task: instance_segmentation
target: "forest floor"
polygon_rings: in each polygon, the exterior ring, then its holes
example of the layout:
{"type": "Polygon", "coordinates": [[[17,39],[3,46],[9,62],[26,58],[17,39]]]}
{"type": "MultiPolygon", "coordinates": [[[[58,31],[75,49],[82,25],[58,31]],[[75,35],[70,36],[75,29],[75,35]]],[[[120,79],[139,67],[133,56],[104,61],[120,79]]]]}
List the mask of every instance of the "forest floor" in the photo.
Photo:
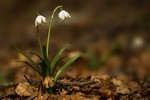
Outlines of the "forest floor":
{"type": "MultiPolygon", "coordinates": [[[[149,63],[148,58],[149,60],[150,52],[146,50],[143,53],[143,51],[137,55],[130,56],[127,61],[127,63],[122,63],[124,62],[120,59],[124,58],[120,55],[115,54],[111,55],[109,59],[106,64],[102,65],[98,65],[101,67],[94,70],[92,70],[88,67],[87,56],[85,55],[84,54],[63,73],[58,81],[54,86],[56,90],[54,94],[49,94],[42,92],[41,85],[41,80],[42,80],[37,73],[36,73],[29,68],[19,63],[20,64],[12,63],[13,68],[11,69],[15,70],[14,78],[13,82],[2,84],[0,86],[0,99],[3,100],[25,100],[23,99],[29,100],[33,99],[34,100],[47,100],[45,99],[54,100],[100,100],[119,100],[127,100],[131,99],[136,100],[146,100],[150,99],[150,90],[149,67],[149,63]],[[127,64],[126,68],[120,68],[120,66],[124,66],[122,65],[127,64]]],[[[26,60],[19,53],[20,58],[16,60],[26,60]]],[[[75,52],[73,51],[69,51],[68,56],[75,52]]],[[[35,58],[33,57],[33,59],[37,59],[35,58]]]]}

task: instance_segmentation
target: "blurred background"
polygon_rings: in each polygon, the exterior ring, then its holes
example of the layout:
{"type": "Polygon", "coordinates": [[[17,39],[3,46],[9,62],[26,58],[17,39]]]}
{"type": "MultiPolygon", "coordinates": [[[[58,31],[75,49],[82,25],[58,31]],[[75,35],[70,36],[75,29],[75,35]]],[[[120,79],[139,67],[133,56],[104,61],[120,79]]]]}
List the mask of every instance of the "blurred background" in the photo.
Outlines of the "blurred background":
{"type": "MultiPolygon", "coordinates": [[[[39,51],[38,46],[36,38],[36,29],[34,23],[36,16],[37,11],[42,15],[48,18],[50,17],[54,8],[59,5],[64,5],[63,9],[69,12],[72,18],[62,22],[57,15],[55,15],[52,32],[51,45],[51,50],[50,48],[51,55],[55,54],[64,44],[69,43],[72,45],[71,49],[67,52],[79,51],[84,53],[83,57],[81,57],[80,62],[77,66],[87,66],[91,69],[96,69],[101,66],[107,66],[109,72],[124,70],[128,72],[133,72],[138,68],[137,72],[144,77],[150,75],[148,74],[150,67],[150,50],[149,52],[150,47],[149,43],[150,37],[150,0],[0,0],[0,73],[3,81],[4,76],[10,77],[12,75],[11,71],[15,69],[18,65],[13,62],[17,60],[23,59],[19,54],[12,46],[14,45],[21,49],[25,51],[39,51]]],[[[40,27],[41,37],[43,43],[45,43],[47,38],[47,34],[48,24],[44,24],[46,25],[40,27]]]]}

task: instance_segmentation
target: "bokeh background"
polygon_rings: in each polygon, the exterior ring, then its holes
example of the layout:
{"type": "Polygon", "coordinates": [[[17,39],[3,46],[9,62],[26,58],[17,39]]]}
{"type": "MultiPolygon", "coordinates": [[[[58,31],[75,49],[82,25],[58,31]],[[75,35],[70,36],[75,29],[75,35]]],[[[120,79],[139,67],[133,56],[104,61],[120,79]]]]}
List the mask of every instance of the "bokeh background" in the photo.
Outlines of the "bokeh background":
{"type": "MultiPolygon", "coordinates": [[[[88,66],[101,66],[96,62],[91,61],[97,57],[91,59],[87,57],[89,51],[93,53],[99,58],[107,51],[111,50],[112,45],[117,45],[117,49],[111,54],[113,55],[108,57],[112,60],[107,60],[107,64],[112,67],[113,66],[123,66],[123,70],[126,65],[131,68],[131,66],[138,66],[145,68],[144,73],[147,69],[147,74],[150,66],[149,60],[150,56],[149,48],[150,49],[149,41],[150,37],[150,0],[0,0],[0,69],[1,77],[7,76],[12,70],[16,66],[13,61],[21,59],[18,53],[12,46],[15,45],[19,48],[25,51],[29,51],[34,50],[39,51],[36,39],[36,29],[34,23],[36,16],[37,11],[42,15],[48,18],[50,17],[54,8],[59,5],[63,5],[65,10],[71,14],[72,18],[62,22],[56,14],[53,25],[51,43],[51,48],[50,50],[52,55],[66,43],[72,44],[71,52],[77,50],[85,53],[84,58],[87,60],[83,63],[88,63],[92,62],[93,64],[88,66]]],[[[44,24],[46,25],[40,27],[42,43],[46,42],[48,24],[44,24]]],[[[116,70],[121,70],[117,68],[116,70]]]]}

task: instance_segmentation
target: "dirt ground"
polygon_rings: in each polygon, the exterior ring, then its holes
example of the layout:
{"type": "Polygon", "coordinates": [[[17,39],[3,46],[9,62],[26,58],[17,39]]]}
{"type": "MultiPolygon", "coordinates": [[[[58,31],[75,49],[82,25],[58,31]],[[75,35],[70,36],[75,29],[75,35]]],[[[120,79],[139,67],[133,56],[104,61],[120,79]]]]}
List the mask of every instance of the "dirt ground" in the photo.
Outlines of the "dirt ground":
{"type": "MultiPolygon", "coordinates": [[[[20,2],[16,0],[16,3],[4,2],[4,8],[0,2],[0,7],[7,12],[12,12],[17,11],[14,13],[4,13],[0,18],[1,24],[0,33],[0,100],[71,100],[150,100],[150,45],[149,41],[150,37],[149,33],[150,29],[149,2],[145,0],[141,1],[128,0],[123,2],[116,0],[116,2],[110,2],[106,0],[95,0],[95,2],[82,0],[80,2],[74,1],[73,3],[66,0],[66,3],[58,2],[51,1],[49,5],[46,1],[39,3],[35,1],[28,1],[20,2]],[[16,63],[16,61],[26,61],[26,59],[11,46],[14,45],[26,52],[31,56],[34,61],[39,61],[36,56],[30,55],[29,51],[39,51],[35,35],[36,29],[35,31],[34,23],[35,15],[33,14],[37,9],[41,9],[41,13],[49,17],[49,9],[53,9],[57,4],[63,4],[66,9],[70,10],[72,18],[63,23],[56,17],[53,24],[49,58],[51,59],[63,45],[67,43],[72,45],[61,55],[66,57],[60,65],[59,67],[76,52],[80,52],[82,53],[81,57],[74,62],[64,73],[62,73],[58,81],[54,86],[56,89],[53,95],[42,92],[41,85],[42,78],[30,68],[21,63],[16,63]],[[13,19],[8,19],[11,14],[13,19]],[[78,7],[74,6],[78,4],[78,7]]],[[[48,26],[47,25],[40,28],[42,42],[46,43],[47,31],[48,26]]]]}

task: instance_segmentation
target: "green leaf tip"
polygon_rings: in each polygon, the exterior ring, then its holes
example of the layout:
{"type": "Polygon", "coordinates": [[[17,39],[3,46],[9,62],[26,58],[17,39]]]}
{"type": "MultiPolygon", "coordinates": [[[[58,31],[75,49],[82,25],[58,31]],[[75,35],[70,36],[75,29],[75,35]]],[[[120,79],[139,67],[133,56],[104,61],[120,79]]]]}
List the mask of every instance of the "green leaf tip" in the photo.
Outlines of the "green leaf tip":
{"type": "Polygon", "coordinates": [[[60,56],[64,50],[68,47],[69,47],[69,44],[66,45],[60,49],[51,62],[51,67],[54,72],[53,68],[54,70],[54,67],[58,61],[60,56]]]}
{"type": "Polygon", "coordinates": [[[54,83],[56,83],[58,79],[59,78],[61,73],[68,67],[69,67],[70,63],[71,64],[77,59],[81,56],[81,53],[79,53],[77,54],[65,63],[62,67],[56,74],[54,78],[54,83]]]}

